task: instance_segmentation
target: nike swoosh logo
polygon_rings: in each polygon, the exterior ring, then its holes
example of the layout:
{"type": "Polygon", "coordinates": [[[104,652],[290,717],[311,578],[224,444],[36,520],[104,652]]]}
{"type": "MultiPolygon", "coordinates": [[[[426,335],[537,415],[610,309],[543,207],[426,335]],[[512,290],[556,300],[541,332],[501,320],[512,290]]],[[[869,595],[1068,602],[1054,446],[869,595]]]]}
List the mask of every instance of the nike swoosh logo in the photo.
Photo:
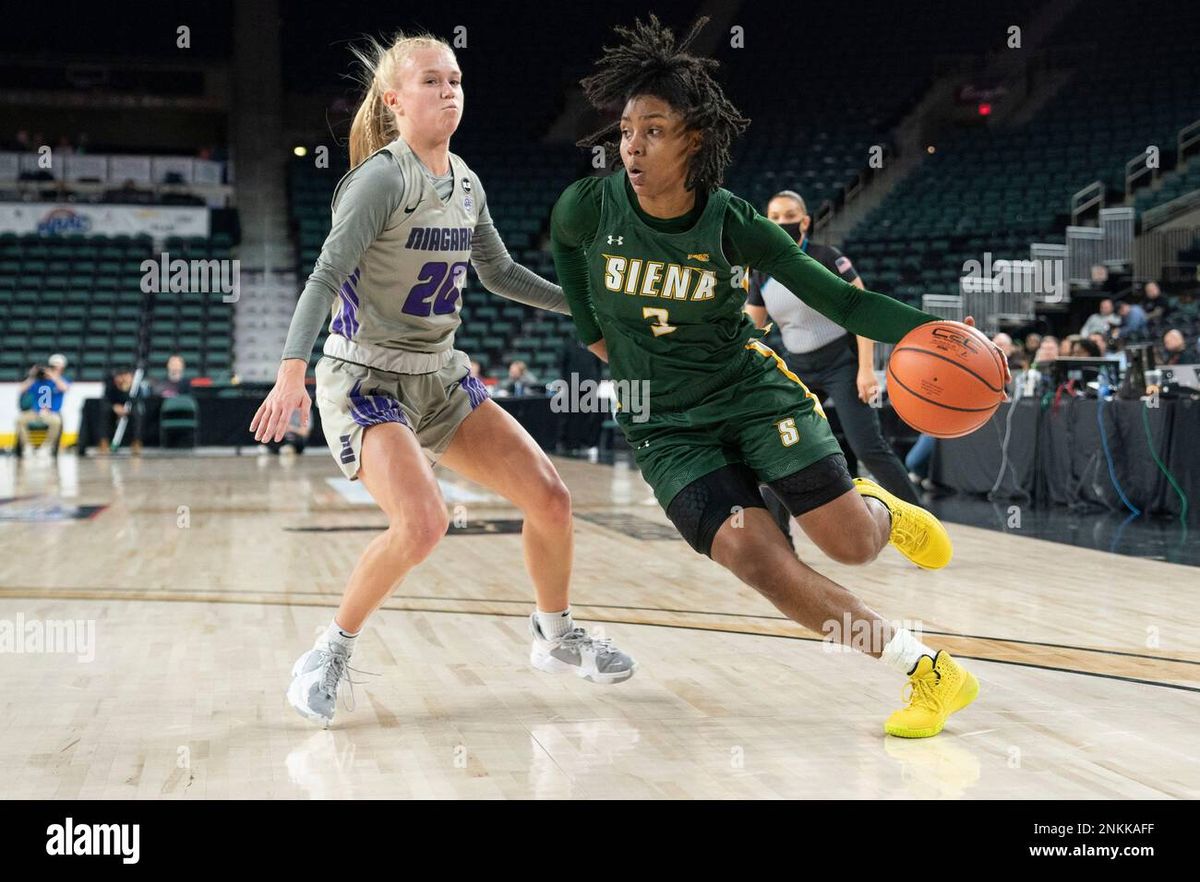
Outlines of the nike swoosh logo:
{"type": "Polygon", "coordinates": [[[405,207],[404,210],[405,214],[410,214],[417,209],[420,205],[423,200],[419,200],[418,203],[411,208],[405,207]]]}

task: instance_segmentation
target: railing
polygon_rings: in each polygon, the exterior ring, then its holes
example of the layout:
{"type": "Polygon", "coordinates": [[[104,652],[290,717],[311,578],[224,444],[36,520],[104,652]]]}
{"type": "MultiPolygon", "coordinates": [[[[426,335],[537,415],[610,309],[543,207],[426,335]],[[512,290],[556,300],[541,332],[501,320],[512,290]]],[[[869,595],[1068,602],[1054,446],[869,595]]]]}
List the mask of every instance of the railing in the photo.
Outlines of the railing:
{"type": "Polygon", "coordinates": [[[1142,231],[1146,232],[1162,224],[1183,213],[1200,207],[1200,190],[1195,190],[1184,194],[1171,201],[1147,210],[1142,215],[1142,231]]]}
{"type": "Polygon", "coordinates": [[[1186,156],[1186,151],[1193,146],[1200,143],[1200,120],[1198,120],[1180,129],[1177,140],[1177,166],[1184,163],[1186,156]]]}
{"type": "Polygon", "coordinates": [[[1105,185],[1099,181],[1094,181],[1071,196],[1069,207],[1072,225],[1078,225],[1081,218],[1094,207],[1104,208],[1105,199],[1105,185]]]}
{"type": "MultiPolygon", "coordinates": [[[[47,155],[51,158],[49,169],[43,167],[44,157],[37,152],[0,152],[0,181],[18,181],[25,175],[47,173],[52,180],[104,184],[116,187],[131,179],[136,185],[173,184],[219,186],[226,181],[227,163],[184,156],[60,153],[52,151],[47,155]]],[[[232,173],[227,176],[232,183],[232,173]]]]}
{"type": "Polygon", "coordinates": [[[845,190],[844,202],[847,206],[861,193],[865,185],[865,175],[861,172],[856,174],[854,181],[845,190]]]}
{"type": "Polygon", "coordinates": [[[995,276],[967,276],[960,279],[962,313],[974,316],[978,327],[990,336],[998,332],[1003,324],[1023,324],[1035,318],[1035,308],[1042,285],[1038,273],[1042,267],[1032,261],[1015,261],[1001,260],[994,264],[995,276]]]}
{"type": "Polygon", "coordinates": [[[931,314],[949,320],[962,321],[965,316],[964,307],[964,299],[962,295],[938,295],[924,294],[922,298],[922,309],[931,314]]]}
{"type": "Polygon", "coordinates": [[[1066,228],[1066,238],[1068,262],[1068,283],[1084,286],[1090,286],[1092,282],[1091,272],[1093,267],[1103,263],[1103,231],[1100,227],[1079,226],[1071,225],[1066,228]]]}
{"type": "Polygon", "coordinates": [[[1129,263],[1131,259],[1134,230],[1135,211],[1132,205],[1100,209],[1100,225],[1103,233],[1102,252],[1102,261],[1107,265],[1129,263]]]}
{"type": "Polygon", "coordinates": [[[1039,277],[1044,281],[1039,299],[1042,303],[1068,303],[1070,299],[1070,291],[1066,276],[1067,248],[1065,244],[1035,242],[1030,244],[1030,260],[1037,265],[1039,277]]]}
{"type": "Polygon", "coordinates": [[[812,216],[812,228],[811,232],[814,238],[825,230],[829,226],[833,219],[834,214],[833,203],[829,200],[824,200],[817,208],[812,216]]]}
{"type": "Polygon", "coordinates": [[[1125,195],[1127,199],[1132,197],[1134,189],[1140,186],[1152,184],[1160,176],[1160,169],[1156,167],[1152,168],[1147,164],[1147,154],[1142,152],[1127,162],[1125,166],[1125,195]],[[1136,183],[1149,175],[1150,179],[1142,184],[1136,183]]]}
{"type": "Polygon", "coordinates": [[[1164,267],[1176,263],[1180,252],[1200,245],[1200,227],[1187,227],[1145,232],[1135,240],[1133,255],[1134,279],[1139,282],[1154,281],[1163,281],[1164,267]]]}

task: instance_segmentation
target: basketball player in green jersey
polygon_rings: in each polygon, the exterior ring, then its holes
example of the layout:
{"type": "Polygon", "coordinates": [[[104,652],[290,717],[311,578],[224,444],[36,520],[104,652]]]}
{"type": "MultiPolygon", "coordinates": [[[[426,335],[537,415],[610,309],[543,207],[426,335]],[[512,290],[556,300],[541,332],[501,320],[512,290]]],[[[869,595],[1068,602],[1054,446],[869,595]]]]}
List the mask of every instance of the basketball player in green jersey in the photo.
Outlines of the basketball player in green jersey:
{"type": "Polygon", "coordinates": [[[832,559],[849,564],[870,563],[889,542],[921,568],[946,566],[953,551],[946,531],[934,516],[863,479],[853,480],[818,401],[767,345],[744,311],[744,279],[751,266],[768,273],[814,308],[856,334],[891,343],[936,317],[839,279],[806,255],[782,229],[757,213],[752,205],[719,187],[733,138],[747,126],[709,72],[718,63],[686,52],[706,18],[698,20],[682,43],[652,15],[649,23],[615,29],[622,43],[605,50],[595,72],[581,83],[597,110],[620,109],[620,121],[579,143],[592,146],[619,127],[619,152],[624,168],[607,177],[578,180],[563,193],[551,213],[552,251],[580,340],[609,363],[622,406],[616,418],[658,500],[685,540],[763,594],[789,617],[818,633],[831,634],[908,675],[912,690],[910,704],[888,717],[884,731],[907,738],[937,735],[949,714],[967,706],[978,694],[978,680],[944,652],[928,648],[906,629],[896,629],[845,588],[800,562],[764,507],[758,485],[768,483],[811,539],[832,559]],[[634,387],[648,395],[648,414],[629,408],[634,387]]]}

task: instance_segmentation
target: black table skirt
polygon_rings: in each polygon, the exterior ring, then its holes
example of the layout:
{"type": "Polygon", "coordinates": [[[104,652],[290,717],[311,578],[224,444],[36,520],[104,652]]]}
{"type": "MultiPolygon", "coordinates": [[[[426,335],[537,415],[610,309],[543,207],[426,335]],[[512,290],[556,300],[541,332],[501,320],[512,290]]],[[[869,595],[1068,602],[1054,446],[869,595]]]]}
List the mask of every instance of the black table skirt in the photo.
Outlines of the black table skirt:
{"type": "MultiPolygon", "coordinates": [[[[1043,406],[1039,400],[1024,400],[1015,404],[1003,478],[997,492],[1005,498],[1030,498],[1036,502],[1127,511],[1126,502],[1147,513],[1179,515],[1183,502],[1155,462],[1155,455],[1166,465],[1189,500],[1192,515],[1200,504],[1200,402],[1189,399],[1160,400],[1157,407],[1148,407],[1140,400],[1063,399],[1043,406]]],[[[932,464],[932,477],[940,484],[962,492],[987,493],[994,487],[1002,465],[1001,441],[1012,404],[1004,404],[988,424],[966,438],[939,440],[932,464]]]]}
{"type": "MultiPolygon", "coordinates": [[[[597,445],[605,413],[554,413],[551,409],[552,396],[523,396],[493,399],[495,403],[514,416],[543,449],[552,450],[560,443],[569,447],[589,447],[597,445]]],[[[218,397],[193,394],[199,407],[197,446],[217,446],[236,447],[257,445],[248,427],[265,396],[218,397]]],[[[103,412],[111,406],[103,399],[87,399],[84,404],[77,447],[82,451],[95,446],[104,433],[103,412]]],[[[143,402],[144,412],[141,435],[144,446],[160,446],[159,416],[162,398],[151,397],[143,402]]],[[[310,412],[310,444],[325,446],[319,411],[314,402],[310,412]]],[[[122,444],[127,448],[134,438],[134,421],[130,420],[122,444]]],[[[116,424],[115,418],[109,428],[109,438],[116,424]]]]}

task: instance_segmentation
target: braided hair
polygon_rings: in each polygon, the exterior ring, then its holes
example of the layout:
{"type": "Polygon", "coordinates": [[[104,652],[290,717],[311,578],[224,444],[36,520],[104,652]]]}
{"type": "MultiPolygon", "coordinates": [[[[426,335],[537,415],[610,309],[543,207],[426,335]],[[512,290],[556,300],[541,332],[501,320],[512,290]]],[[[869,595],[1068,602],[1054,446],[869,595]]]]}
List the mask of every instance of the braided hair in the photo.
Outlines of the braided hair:
{"type": "MultiPolygon", "coordinates": [[[[685,130],[696,130],[702,133],[701,148],[691,157],[684,187],[709,192],[721,186],[725,169],[730,162],[732,142],[750,123],[727,98],[712,73],[719,65],[718,60],[694,56],[687,51],[709,17],[698,18],[681,41],[677,41],[674,33],[652,13],[647,24],[636,18],[633,27],[617,26],[613,30],[623,41],[617,46],[605,47],[594,72],[580,81],[586,98],[598,111],[607,112],[638,96],[657,96],[682,116],[685,130]]],[[[611,137],[621,129],[618,120],[576,142],[581,148],[603,145],[608,155],[620,156],[619,141],[611,137]]]]}

